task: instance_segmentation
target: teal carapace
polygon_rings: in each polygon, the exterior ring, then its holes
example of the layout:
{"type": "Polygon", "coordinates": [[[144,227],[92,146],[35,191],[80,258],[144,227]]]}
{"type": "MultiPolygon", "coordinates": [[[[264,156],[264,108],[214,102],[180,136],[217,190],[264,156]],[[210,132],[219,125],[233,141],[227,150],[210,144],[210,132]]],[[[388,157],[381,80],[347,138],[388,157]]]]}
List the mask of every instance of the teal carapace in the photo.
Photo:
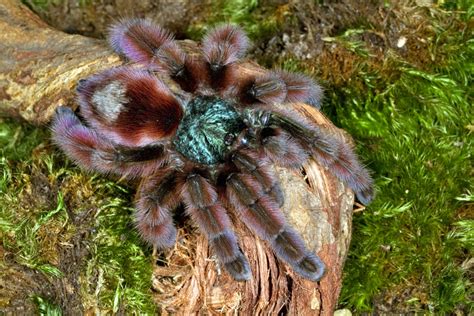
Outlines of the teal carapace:
{"type": "Polygon", "coordinates": [[[196,162],[208,165],[223,162],[229,145],[226,141],[238,135],[243,128],[244,124],[240,115],[234,108],[231,103],[220,98],[205,96],[198,96],[191,100],[187,105],[185,114],[179,126],[173,143],[177,151],[189,159],[196,162]]]}

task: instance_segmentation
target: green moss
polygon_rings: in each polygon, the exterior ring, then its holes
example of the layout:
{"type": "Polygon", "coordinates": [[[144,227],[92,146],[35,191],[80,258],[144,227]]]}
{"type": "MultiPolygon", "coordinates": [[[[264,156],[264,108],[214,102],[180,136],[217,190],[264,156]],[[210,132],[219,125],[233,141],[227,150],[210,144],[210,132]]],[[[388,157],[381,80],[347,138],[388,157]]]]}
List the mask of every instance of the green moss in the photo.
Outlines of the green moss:
{"type": "Polygon", "coordinates": [[[36,12],[40,12],[45,11],[51,6],[55,6],[59,5],[63,2],[65,2],[62,0],[22,0],[22,3],[26,5],[31,9],[36,12]]]}
{"type": "Polygon", "coordinates": [[[85,281],[83,289],[84,300],[91,305],[97,304],[101,310],[110,310],[115,313],[119,310],[148,312],[153,313],[155,308],[151,300],[150,291],[152,261],[148,257],[150,251],[145,251],[141,241],[133,225],[133,220],[131,216],[133,209],[130,200],[132,195],[128,189],[116,183],[96,177],[93,182],[98,194],[103,199],[96,215],[95,233],[93,233],[91,254],[86,265],[84,277],[85,281]]]}
{"type": "Polygon", "coordinates": [[[0,151],[2,155],[0,162],[3,172],[0,181],[0,231],[4,248],[14,252],[17,262],[30,268],[35,269],[53,277],[60,277],[61,273],[54,264],[50,264],[43,254],[41,246],[42,239],[38,238],[38,233],[43,226],[54,221],[58,225],[63,223],[68,219],[64,210],[62,198],[58,195],[56,203],[44,203],[44,200],[35,205],[31,184],[31,175],[39,168],[47,166],[42,161],[38,164],[30,164],[36,159],[33,157],[29,158],[45,137],[46,132],[30,127],[22,126],[10,121],[0,121],[0,151]]]}
{"type": "Polygon", "coordinates": [[[473,171],[471,160],[474,149],[472,136],[474,112],[473,104],[474,44],[468,22],[474,11],[474,5],[464,3],[452,8],[459,11],[430,10],[431,15],[419,15],[428,27],[422,27],[419,34],[428,42],[412,56],[410,50],[405,56],[389,50],[381,57],[362,41],[362,35],[373,30],[360,28],[345,30],[341,36],[322,39],[332,45],[333,54],[340,54],[349,67],[349,73],[328,71],[337,61],[325,57],[313,62],[303,62],[292,58],[277,61],[287,70],[309,72],[315,68],[318,75],[329,73],[324,83],[326,94],[323,109],[337,125],[348,131],[356,141],[357,151],[373,172],[377,187],[377,198],[365,211],[354,216],[353,239],[345,270],[340,306],[358,312],[369,312],[382,305],[388,305],[392,312],[426,312],[447,313],[455,311],[471,313],[474,308],[471,298],[474,293],[469,276],[469,260],[473,252],[474,238],[472,232],[474,222],[472,213],[473,171]]]}
{"type": "MultiPolygon", "coordinates": [[[[22,0],[21,2],[26,5],[32,10],[37,13],[46,12],[47,12],[50,7],[55,6],[59,6],[65,3],[67,1],[65,0],[22,0]]],[[[78,0],[77,3],[80,6],[85,6],[90,4],[94,1],[92,0],[78,0]]]]}
{"type": "MultiPolygon", "coordinates": [[[[155,307],[151,298],[150,285],[152,264],[148,258],[149,251],[140,241],[133,227],[131,198],[133,194],[129,189],[103,178],[84,173],[59,154],[49,142],[49,132],[47,128],[39,129],[8,120],[1,120],[0,124],[1,172],[0,177],[0,249],[9,254],[7,263],[0,259],[0,266],[18,265],[24,268],[41,272],[47,279],[31,280],[38,283],[46,280],[52,288],[60,287],[61,279],[70,279],[67,283],[74,284],[78,275],[81,275],[80,284],[81,298],[79,299],[86,310],[91,309],[105,311],[134,311],[153,314],[155,307]],[[75,251],[71,245],[77,242],[85,245],[90,250],[85,254],[75,251]],[[69,262],[79,262],[78,266],[70,266],[69,262]]],[[[50,291],[48,301],[59,302],[63,300],[59,288],[57,293],[50,291]]],[[[26,282],[22,295],[44,297],[42,293],[32,293],[26,282]]]]}
{"type": "Polygon", "coordinates": [[[62,311],[61,311],[60,307],[52,303],[40,296],[33,296],[33,300],[37,306],[38,310],[38,314],[42,316],[59,316],[63,315],[62,311]]]}
{"type": "Polygon", "coordinates": [[[232,23],[240,25],[247,33],[252,40],[261,40],[274,34],[285,17],[286,19],[290,18],[284,14],[288,9],[288,5],[281,5],[277,8],[263,5],[257,0],[234,0],[230,1],[218,0],[213,0],[209,6],[213,10],[210,11],[206,20],[195,23],[188,28],[187,35],[188,37],[195,40],[200,40],[202,36],[214,25],[222,23],[232,23]]]}
{"type": "Polygon", "coordinates": [[[332,108],[332,115],[337,124],[351,133],[357,141],[358,150],[375,173],[379,196],[364,212],[354,218],[354,232],[352,246],[346,268],[340,304],[359,311],[371,311],[375,300],[383,292],[389,292],[410,289],[411,293],[398,295],[409,310],[426,310],[444,313],[459,309],[469,312],[473,307],[469,300],[470,290],[467,272],[461,266],[467,247],[464,241],[466,229],[458,228],[469,226],[470,220],[459,221],[459,210],[462,205],[456,198],[472,190],[472,165],[468,163],[474,151],[472,137],[467,126],[472,126],[473,112],[472,84],[474,48],[467,32],[461,32],[437,20],[433,20],[436,32],[430,43],[433,63],[424,69],[397,57],[385,61],[390,68],[380,71],[368,62],[362,72],[351,78],[351,84],[333,92],[325,108],[332,108]],[[455,230],[464,237],[456,239],[451,237],[455,230]]]}
{"type": "Polygon", "coordinates": [[[30,126],[19,124],[13,120],[3,119],[0,118],[0,154],[4,161],[8,160],[13,161],[23,160],[29,157],[34,148],[40,144],[48,135],[48,131],[35,128],[30,126]]]}

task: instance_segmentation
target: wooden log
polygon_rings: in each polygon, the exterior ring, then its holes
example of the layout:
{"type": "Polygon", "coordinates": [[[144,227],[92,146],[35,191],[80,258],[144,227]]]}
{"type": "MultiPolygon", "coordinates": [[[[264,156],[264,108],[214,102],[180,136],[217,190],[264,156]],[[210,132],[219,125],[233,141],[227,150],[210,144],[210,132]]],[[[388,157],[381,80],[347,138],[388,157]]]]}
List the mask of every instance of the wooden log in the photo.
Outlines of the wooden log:
{"type": "MultiPolygon", "coordinates": [[[[284,211],[291,225],[300,232],[308,246],[320,256],[327,266],[327,273],[320,282],[311,282],[300,277],[284,264],[276,259],[268,244],[258,239],[239,221],[233,218],[236,232],[240,238],[242,247],[251,264],[254,278],[247,282],[237,282],[221,269],[209,250],[207,240],[200,233],[188,234],[193,228],[180,230],[180,243],[166,254],[170,266],[156,267],[150,285],[155,291],[154,297],[163,315],[172,314],[192,315],[202,312],[218,314],[267,315],[287,314],[292,315],[329,315],[333,313],[341,287],[342,270],[350,242],[352,213],[354,198],[352,191],[314,161],[310,161],[300,173],[276,167],[285,195],[284,211]]],[[[3,0],[0,4],[0,70],[0,115],[22,119],[36,125],[43,125],[49,122],[57,106],[61,104],[76,108],[74,88],[78,80],[105,69],[121,64],[120,58],[112,53],[104,42],[77,35],[69,35],[51,28],[18,1],[3,0]]],[[[315,122],[334,128],[341,137],[347,137],[342,131],[338,130],[318,111],[304,104],[297,104],[299,111],[315,122]]],[[[242,65],[242,71],[260,71],[255,64],[250,63],[242,65]]],[[[187,41],[185,46],[192,48],[193,44],[187,41]]]]}
{"type": "Polygon", "coordinates": [[[109,52],[105,42],[77,35],[68,35],[51,28],[42,21],[19,1],[4,0],[0,2],[0,66],[0,115],[20,118],[37,125],[48,123],[58,104],[74,104],[74,87],[79,79],[104,69],[120,63],[120,59],[109,52]]]}

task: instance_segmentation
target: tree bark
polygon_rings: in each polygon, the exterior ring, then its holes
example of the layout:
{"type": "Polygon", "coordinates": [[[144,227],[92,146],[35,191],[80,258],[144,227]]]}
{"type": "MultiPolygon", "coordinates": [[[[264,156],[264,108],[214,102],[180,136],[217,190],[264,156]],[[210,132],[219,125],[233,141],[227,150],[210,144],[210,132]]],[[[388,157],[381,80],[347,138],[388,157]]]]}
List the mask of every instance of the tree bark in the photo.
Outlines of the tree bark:
{"type": "MultiPolygon", "coordinates": [[[[188,247],[176,247],[167,253],[167,258],[170,263],[169,267],[156,267],[150,285],[155,291],[154,297],[163,315],[176,314],[190,315],[205,312],[211,314],[233,314],[237,311],[243,315],[276,315],[280,313],[292,315],[329,315],[333,313],[341,287],[342,270],[350,241],[352,212],[354,199],[353,192],[313,160],[304,166],[304,172],[294,172],[276,167],[285,195],[285,204],[283,209],[291,225],[301,233],[308,246],[320,256],[327,266],[327,273],[320,282],[311,282],[300,277],[284,264],[276,259],[268,244],[255,237],[242,223],[234,218],[234,225],[242,247],[252,266],[253,278],[247,282],[236,282],[225,272],[221,270],[209,251],[206,239],[199,233],[185,235],[185,230],[180,229],[181,244],[188,247]],[[173,276],[173,282],[169,281],[168,276],[173,276]],[[182,261],[190,263],[183,267],[182,261]]],[[[19,118],[36,125],[46,125],[51,118],[56,107],[61,104],[76,107],[74,90],[78,80],[105,69],[121,64],[120,58],[112,53],[103,41],[63,33],[49,27],[19,1],[3,0],[0,4],[0,85],[0,115],[19,118]]],[[[333,127],[341,137],[349,137],[341,131],[336,129],[320,112],[304,104],[297,104],[298,110],[316,123],[333,127]]],[[[242,71],[260,71],[254,63],[247,63],[242,66],[242,71]]],[[[187,40],[185,46],[194,47],[187,40]]]]}

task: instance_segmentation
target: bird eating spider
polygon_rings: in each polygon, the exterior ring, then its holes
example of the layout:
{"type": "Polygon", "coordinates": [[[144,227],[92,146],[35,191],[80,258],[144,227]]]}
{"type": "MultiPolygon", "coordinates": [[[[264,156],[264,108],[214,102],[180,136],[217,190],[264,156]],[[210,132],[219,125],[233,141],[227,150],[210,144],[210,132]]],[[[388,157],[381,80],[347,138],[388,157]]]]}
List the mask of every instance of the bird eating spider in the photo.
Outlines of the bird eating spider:
{"type": "Polygon", "coordinates": [[[159,249],[168,248],[175,244],[177,231],[173,223],[172,212],[181,204],[206,237],[219,260],[235,280],[248,280],[252,276],[248,261],[240,249],[238,239],[232,229],[227,210],[232,210],[259,237],[267,241],[277,255],[303,277],[317,282],[323,275],[325,268],[320,258],[308,250],[299,234],[288,225],[280,209],[284,202],[281,188],[271,164],[297,169],[311,156],[350,187],[362,203],[367,204],[373,197],[372,179],[357,157],[349,143],[335,136],[334,132],[307,119],[293,109],[293,103],[303,102],[319,108],[322,95],[321,87],[305,75],[278,70],[266,70],[259,74],[244,74],[238,69],[250,41],[240,28],[227,24],[216,27],[206,34],[200,46],[201,54],[187,54],[169,32],[147,20],[133,19],[117,23],[110,29],[109,42],[115,51],[135,64],[113,68],[79,81],[77,89],[81,120],[69,107],[59,107],[52,125],[53,139],[66,154],[80,166],[88,170],[140,179],[136,200],[135,222],[140,235],[159,249]]]}

